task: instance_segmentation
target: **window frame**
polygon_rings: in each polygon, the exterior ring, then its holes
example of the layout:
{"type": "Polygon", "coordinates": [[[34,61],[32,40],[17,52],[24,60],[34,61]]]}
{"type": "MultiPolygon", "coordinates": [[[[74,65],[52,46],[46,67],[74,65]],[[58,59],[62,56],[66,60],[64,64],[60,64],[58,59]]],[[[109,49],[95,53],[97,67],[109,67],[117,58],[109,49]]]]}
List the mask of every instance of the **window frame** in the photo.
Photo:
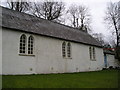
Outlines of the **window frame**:
{"type": "Polygon", "coordinates": [[[27,36],[24,34],[22,34],[19,38],[19,54],[26,54],[27,41],[27,36]],[[24,50],[23,48],[24,45],[24,50]],[[24,40],[22,39],[24,38],[24,40]],[[22,42],[24,41],[24,43],[22,42]],[[22,47],[21,45],[22,43],[22,47]],[[21,53],[21,51],[22,51],[22,52],[21,53]],[[23,51],[24,51],[24,52],[23,53],[23,51]],[[23,37],[23,36],[24,36],[24,37],[23,37]]]}
{"type": "Polygon", "coordinates": [[[67,44],[67,57],[70,58],[71,58],[71,43],[69,41],[67,44]]]}
{"type": "Polygon", "coordinates": [[[34,55],[34,37],[31,35],[28,37],[28,41],[27,44],[28,43],[27,46],[27,54],[30,55],[34,55]],[[31,41],[31,40],[29,40],[31,37],[32,39],[32,41],[32,42],[30,42],[29,41],[31,41]],[[30,48],[30,49],[29,50],[29,48],[30,48]],[[29,54],[29,52],[30,52],[30,53],[29,54]]]}
{"type": "Polygon", "coordinates": [[[89,56],[91,61],[96,61],[96,52],[94,51],[96,51],[95,48],[96,47],[90,46],[89,49],[89,56]]]}
{"type": "Polygon", "coordinates": [[[89,50],[90,60],[92,60],[92,47],[90,45],[89,50]]]}
{"type": "Polygon", "coordinates": [[[96,60],[96,52],[94,51],[96,51],[94,46],[93,48],[93,60],[96,60]]]}
{"type": "Polygon", "coordinates": [[[28,54],[28,34],[24,34],[24,33],[20,35],[19,40],[18,51],[18,55],[21,56],[35,56],[35,52],[34,54],[35,48],[35,43],[34,36],[33,35],[29,35],[29,37],[32,36],[33,38],[33,54],[28,54]],[[25,43],[26,43],[25,46],[26,44],[25,49],[25,53],[20,53],[20,40],[22,35],[25,35],[26,38],[25,43]]]}
{"type": "Polygon", "coordinates": [[[66,58],[66,44],[65,40],[62,44],[62,57],[65,58],[66,58]]]}
{"type": "Polygon", "coordinates": [[[62,57],[68,59],[72,59],[71,44],[70,42],[63,41],[62,44],[62,57]],[[68,50],[68,43],[70,45],[68,50]],[[64,48],[63,46],[64,44],[64,48]],[[69,57],[69,55],[70,55],[70,56],[69,57]]]}

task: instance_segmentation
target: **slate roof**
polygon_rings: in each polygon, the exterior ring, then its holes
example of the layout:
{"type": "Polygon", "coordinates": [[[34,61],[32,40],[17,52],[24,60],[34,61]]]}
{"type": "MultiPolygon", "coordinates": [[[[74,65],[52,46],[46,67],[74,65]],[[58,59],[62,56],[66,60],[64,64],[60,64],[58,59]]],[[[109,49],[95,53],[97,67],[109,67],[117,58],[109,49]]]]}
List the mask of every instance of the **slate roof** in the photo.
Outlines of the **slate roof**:
{"type": "Polygon", "coordinates": [[[109,51],[111,50],[104,49],[103,52],[104,54],[108,54],[115,55],[115,52],[113,51],[109,51]]]}
{"type": "Polygon", "coordinates": [[[2,7],[2,25],[0,25],[1,26],[3,27],[1,28],[8,28],[19,31],[23,31],[36,34],[52,37],[71,41],[85,44],[89,45],[93,45],[99,47],[101,47],[101,44],[97,41],[90,35],[87,33],[76,29],[68,26],[57,23],[50,21],[39,18],[28,14],[19,12],[9,9],[5,8],[0,6],[1,9],[2,7]]]}

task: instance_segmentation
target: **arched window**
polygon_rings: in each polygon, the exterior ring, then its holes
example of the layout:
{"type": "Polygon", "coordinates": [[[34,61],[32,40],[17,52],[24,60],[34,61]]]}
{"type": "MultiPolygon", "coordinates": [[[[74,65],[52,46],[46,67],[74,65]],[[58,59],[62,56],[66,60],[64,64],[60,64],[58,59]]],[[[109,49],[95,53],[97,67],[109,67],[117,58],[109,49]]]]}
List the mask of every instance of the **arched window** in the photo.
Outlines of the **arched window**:
{"type": "Polygon", "coordinates": [[[26,53],[26,35],[22,34],[24,35],[21,35],[20,40],[19,53],[24,53],[22,54],[26,53]]]}
{"type": "Polygon", "coordinates": [[[33,54],[34,44],[34,40],[33,36],[29,36],[28,41],[28,54],[33,54]]]}
{"type": "Polygon", "coordinates": [[[66,43],[64,41],[62,44],[62,56],[65,57],[66,57],[66,43]]]}
{"type": "Polygon", "coordinates": [[[95,48],[93,46],[93,58],[95,61],[95,48]]]}
{"type": "Polygon", "coordinates": [[[89,48],[90,60],[92,59],[92,47],[89,47],[89,48]]]}
{"type": "Polygon", "coordinates": [[[71,44],[69,42],[67,45],[67,55],[69,59],[71,56],[71,44]]]}
{"type": "Polygon", "coordinates": [[[90,60],[95,60],[95,47],[89,47],[90,60]]]}

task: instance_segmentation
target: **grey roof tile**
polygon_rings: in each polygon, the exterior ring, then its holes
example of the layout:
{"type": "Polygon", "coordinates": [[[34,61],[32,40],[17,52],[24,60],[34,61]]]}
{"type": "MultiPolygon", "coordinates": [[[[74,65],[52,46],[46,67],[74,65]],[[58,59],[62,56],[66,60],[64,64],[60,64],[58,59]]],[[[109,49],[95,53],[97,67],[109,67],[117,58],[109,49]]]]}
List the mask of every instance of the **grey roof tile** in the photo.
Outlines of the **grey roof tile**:
{"type": "Polygon", "coordinates": [[[87,33],[76,29],[65,25],[60,24],[50,21],[39,18],[28,14],[19,12],[5,8],[4,7],[0,7],[1,8],[2,8],[2,25],[0,25],[4,28],[9,28],[22,31],[29,32],[42,35],[48,36],[61,39],[69,40],[75,42],[91,45],[92,45],[96,46],[101,47],[101,44],[97,41],[90,35],[87,33]]]}

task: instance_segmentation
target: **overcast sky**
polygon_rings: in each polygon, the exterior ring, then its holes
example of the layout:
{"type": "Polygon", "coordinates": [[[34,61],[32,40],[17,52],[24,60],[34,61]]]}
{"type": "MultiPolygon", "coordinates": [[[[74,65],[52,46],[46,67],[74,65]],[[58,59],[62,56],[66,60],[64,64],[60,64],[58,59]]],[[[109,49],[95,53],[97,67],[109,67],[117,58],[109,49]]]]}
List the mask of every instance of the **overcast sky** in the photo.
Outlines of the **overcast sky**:
{"type": "Polygon", "coordinates": [[[92,25],[91,23],[93,31],[97,33],[102,33],[104,36],[104,40],[107,42],[112,44],[113,43],[112,40],[114,40],[115,36],[112,35],[111,30],[108,29],[107,26],[104,21],[105,13],[108,2],[114,2],[112,3],[116,2],[120,1],[120,0],[72,0],[74,1],[71,0],[71,2],[68,0],[64,0],[68,3],[73,3],[73,1],[77,4],[83,4],[89,7],[91,15],[92,15],[92,25]]]}
{"type": "Polygon", "coordinates": [[[91,23],[93,31],[96,33],[101,33],[105,36],[105,40],[108,40],[109,41],[112,35],[110,31],[107,27],[107,26],[104,21],[105,13],[107,4],[109,3],[107,2],[116,2],[120,1],[120,0],[63,0],[68,3],[66,4],[70,4],[73,3],[86,5],[90,10],[90,12],[92,16],[92,25],[91,23]]]}
{"type": "MultiPolygon", "coordinates": [[[[107,29],[103,19],[105,16],[105,12],[107,3],[110,2],[116,2],[120,1],[120,0],[63,0],[61,1],[65,1],[66,5],[69,5],[74,3],[77,4],[82,4],[86,6],[90,9],[90,11],[92,18],[92,25],[91,23],[93,31],[97,33],[102,33],[106,36],[107,40],[111,35],[110,36],[110,31],[107,29]]],[[[39,0],[29,0],[32,1],[41,1],[39,0]]],[[[0,1],[4,2],[7,0],[2,0],[0,1]]]]}

